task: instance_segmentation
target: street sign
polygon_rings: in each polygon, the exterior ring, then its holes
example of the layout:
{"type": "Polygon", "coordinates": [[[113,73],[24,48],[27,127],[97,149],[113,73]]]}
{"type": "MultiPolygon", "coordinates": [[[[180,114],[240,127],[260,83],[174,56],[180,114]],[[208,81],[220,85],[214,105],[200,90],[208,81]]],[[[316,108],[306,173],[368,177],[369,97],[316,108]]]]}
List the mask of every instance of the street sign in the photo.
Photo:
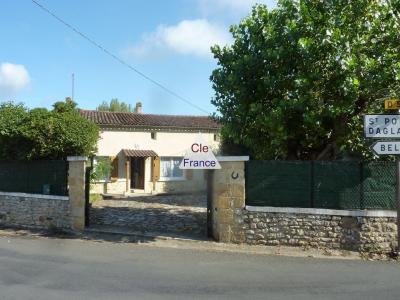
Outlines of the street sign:
{"type": "Polygon", "coordinates": [[[400,100],[398,99],[386,99],[384,103],[384,108],[387,110],[399,110],[400,108],[400,100]]]}
{"type": "Polygon", "coordinates": [[[381,115],[375,114],[377,115],[364,115],[364,129],[365,137],[370,138],[400,138],[400,115],[381,115]]]}
{"type": "MultiPolygon", "coordinates": [[[[394,115],[364,115],[364,129],[365,137],[370,138],[400,138],[400,114],[394,115]]],[[[377,141],[372,146],[373,150],[377,155],[400,155],[400,140],[398,141],[377,141]]],[[[397,212],[397,256],[400,256],[400,158],[397,156],[396,161],[396,190],[397,212]]],[[[395,103],[390,103],[390,107],[400,105],[396,100],[395,103]]],[[[389,107],[389,103],[385,102],[385,108],[389,107]]],[[[391,107],[386,109],[392,109],[391,107]]]]}
{"type": "Polygon", "coordinates": [[[400,154],[400,141],[377,141],[379,142],[375,142],[371,147],[374,152],[378,155],[396,155],[400,154]]]}

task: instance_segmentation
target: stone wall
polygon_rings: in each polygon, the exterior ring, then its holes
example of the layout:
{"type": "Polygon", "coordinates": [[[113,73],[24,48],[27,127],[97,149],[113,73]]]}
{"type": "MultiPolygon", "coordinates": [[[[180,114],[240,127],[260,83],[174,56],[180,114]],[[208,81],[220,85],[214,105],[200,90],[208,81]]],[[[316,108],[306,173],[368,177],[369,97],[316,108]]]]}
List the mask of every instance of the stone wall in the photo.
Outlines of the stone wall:
{"type": "Polygon", "coordinates": [[[242,225],[244,230],[246,243],[250,244],[265,245],[275,245],[298,246],[338,249],[367,252],[388,252],[395,249],[397,245],[397,236],[396,213],[391,211],[346,211],[315,209],[277,208],[249,208],[242,210],[242,214],[236,216],[236,222],[242,225]],[[284,209],[289,212],[283,212],[284,209]]]}
{"type": "Polygon", "coordinates": [[[77,231],[83,230],[85,225],[85,169],[86,157],[68,157],[69,166],[68,179],[68,190],[69,196],[59,196],[18,193],[0,192],[0,225],[7,226],[17,226],[52,229],[71,229],[77,231]]]}
{"type": "Polygon", "coordinates": [[[50,228],[71,229],[70,212],[70,205],[68,197],[61,196],[39,195],[19,193],[8,193],[0,192],[0,225],[7,226],[19,226],[52,229],[50,228]]]}
{"type": "Polygon", "coordinates": [[[245,162],[249,157],[219,157],[221,169],[210,172],[209,183],[210,183],[208,196],[211,203],[210,215],[211,219],[210,233],[214,239],[221,242],[244,243],[257,245],[298,246],[337,249],[350,250],[364,252],[389,252],[397,248],[397,211],[369,210],[339,210],[304,208],[268,207],[257,207],[245,206],[245,162]]]}
{"type": "MultiPolygon", "coordinates": [[[[185,178],[181,180],[174,180],[166,181],[160,180],[155,183],[155,190],[152,181],[145,181],[145,192],[154,194],[159,193],[190,193],[205,192],[207,188],[205,175],[203,170],[188,170],[186,172],[191,172],[191,178],[185,178]]],[[[103,181],[99,181],[91,184],[90,193],[95,194],[127,194],[126,189],[126,179],[119,179],[116,181],[107,182],[103,181]]],[[[129,191],[131,190],[129,187],[129,191]]]]}
{"type": "Polygon", "coordinates": [[[95,194],[125,194],[126,190],[126,179],[118,179],[117,181],[109,182],[101,181],[93,183],[90,186],[90,193],[95,194]]]}

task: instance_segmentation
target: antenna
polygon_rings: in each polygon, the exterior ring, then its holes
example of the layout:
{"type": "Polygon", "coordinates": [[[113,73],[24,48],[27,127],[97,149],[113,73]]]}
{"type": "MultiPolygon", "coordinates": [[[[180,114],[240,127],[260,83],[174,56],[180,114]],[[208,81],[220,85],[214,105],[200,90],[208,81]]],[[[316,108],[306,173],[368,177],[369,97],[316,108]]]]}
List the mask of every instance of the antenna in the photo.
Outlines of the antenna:
{"type": "Polygon", "coordinates": [[[74,76],[75,78],[74,73],[72,73],[72,94],[71,97],[73,101],[74,99],[74,76]]]}

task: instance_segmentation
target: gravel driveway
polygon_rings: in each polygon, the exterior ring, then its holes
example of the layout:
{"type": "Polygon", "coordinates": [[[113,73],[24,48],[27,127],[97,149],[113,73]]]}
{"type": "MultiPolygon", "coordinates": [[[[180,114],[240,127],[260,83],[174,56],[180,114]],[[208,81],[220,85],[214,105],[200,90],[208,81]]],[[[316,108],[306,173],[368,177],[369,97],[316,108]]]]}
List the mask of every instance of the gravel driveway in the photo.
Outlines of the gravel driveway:
{"type": "Polygon", "coordinates": [[[115,198],[104,200],[95,201],[90,210],[90,225],[97,225],[117,226],[131,229],[133,231],[145,233],[160,233],[183,234],[195,237],[205,236],[206,222],[206,194],[183,194],[181,195],[154,195],[138,196],[115,198]]]}

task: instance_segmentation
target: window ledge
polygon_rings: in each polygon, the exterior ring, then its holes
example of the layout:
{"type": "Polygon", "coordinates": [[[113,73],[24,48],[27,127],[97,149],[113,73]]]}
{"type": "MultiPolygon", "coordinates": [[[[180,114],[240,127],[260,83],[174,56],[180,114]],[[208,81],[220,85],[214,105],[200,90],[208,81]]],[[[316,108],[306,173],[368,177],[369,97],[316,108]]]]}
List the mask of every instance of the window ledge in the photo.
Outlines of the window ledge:
{"type": "Polygon", "coordinates": [[[162,176],[159,180],[159,182],[176,181],[186,181],[186,178],[182,177],[166,177],[162,178],[162,176]]]}

